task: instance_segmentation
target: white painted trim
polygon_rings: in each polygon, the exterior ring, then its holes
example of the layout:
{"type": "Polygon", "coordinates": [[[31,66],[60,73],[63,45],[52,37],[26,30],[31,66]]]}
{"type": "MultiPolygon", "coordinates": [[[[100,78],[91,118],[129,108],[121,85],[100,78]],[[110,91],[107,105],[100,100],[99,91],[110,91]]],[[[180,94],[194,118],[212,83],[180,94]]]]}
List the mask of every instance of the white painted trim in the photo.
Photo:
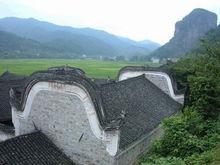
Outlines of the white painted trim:
{"type": "Polygon", "coordinates": [[[35,84],[34,84],[31,89],[27,97],[26,103],[24,108],[24,112],[20,113],[13,108],[12,109],[12,120],[15,127],[16,135],[20,134],[19,133],[19,129],[20,125],[18,118],[25,119],[23,120],[28,119],[35,96],[42,90],[51,91],[62,93],[67,93],[75,96],[79,98],[83,103],[89,122],[92,131],[95,136],[99,139],[105,142],[106,146],[106,149],[111,156],[115,156],[118,150],[119,136],[119,131],[115,130],[116,131],[107,132],[102,129],[95,109],[92,101],[87,91],[82,87],[78,84],[71,85],[54,82],[39,82],[35,84]]]}
{"type": "Polygon", "coordinates": [[[11,108],[12,112],[12,122],[14,126],[15,130],[15,136],[17,136],[21,133],[19,131],[20,129],[20,123],[17,116],[19,116],[19,111],[16,110],[15,107],[12,106],[11,108]]]}
{"type": "Polygon", "coordinates": [[[151,71],[126,71],[122,73],[121,73],[119,77],[119,81],[120,81],[130,78],[139,76],[145,74],[146,79],[147,78],[146,75],[152,75],[164,77],[166,79],[168,86],[170,95],[174,100],[179,101],[180,99],[184,99],[184,95],[175,95],[174,90],[172,84],[172,82],[168,74],[164,73],[165,72],[151,71]]]}

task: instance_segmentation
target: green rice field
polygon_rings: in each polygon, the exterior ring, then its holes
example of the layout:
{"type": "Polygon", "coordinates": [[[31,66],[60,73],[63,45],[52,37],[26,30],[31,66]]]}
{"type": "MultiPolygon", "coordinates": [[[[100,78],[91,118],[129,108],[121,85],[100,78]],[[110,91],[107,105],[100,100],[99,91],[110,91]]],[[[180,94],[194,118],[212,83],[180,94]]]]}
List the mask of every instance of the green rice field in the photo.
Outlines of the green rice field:
{"type": "Polygon", "coordinates": [[[158,66],[158,64],[154,64],[149,62],[123,62],[107,61],[89,60],[57,59],[12,59],[2,60],[1,58],[0,63],[0,74],[7,70],[13,73],[21,75],[29,75],[35,71],[42,70],[44,70],[50,67],[67,65],[75,67],[80,68],[85,71],[87,76],[95,78],[106,78],[109,76],[110,78],[114,78],[116,77],[118,72],[122,67],[127,66],[147,65],[152,66],[158,66]]]}

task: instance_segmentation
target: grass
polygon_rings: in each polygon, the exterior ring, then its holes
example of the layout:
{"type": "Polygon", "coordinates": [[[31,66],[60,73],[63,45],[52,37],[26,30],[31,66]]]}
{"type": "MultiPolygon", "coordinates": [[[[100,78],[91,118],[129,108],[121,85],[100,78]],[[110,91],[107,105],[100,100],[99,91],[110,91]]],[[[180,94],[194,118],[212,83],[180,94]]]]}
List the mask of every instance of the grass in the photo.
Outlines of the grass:
{"type": "Polygon", "coordinates": [[[88,60],[82,60],[62,59],[9,59],[5,60],[0,60],[0,74],[7,70],[13,73],[21,75],[29,75],[35,71],[42,70],[44,70],[50,67],[66,65],[75,67],[83,69],[86,73],[87,76],[97,78],[106,78],[109,76],[110,78],[114,78],[117,76],[118,72],[122,67],[127,66],[147,65],[154,66],[158,66],[158,64],[154,64],[149,62],[120,62],[108,61],[88,60]]]}

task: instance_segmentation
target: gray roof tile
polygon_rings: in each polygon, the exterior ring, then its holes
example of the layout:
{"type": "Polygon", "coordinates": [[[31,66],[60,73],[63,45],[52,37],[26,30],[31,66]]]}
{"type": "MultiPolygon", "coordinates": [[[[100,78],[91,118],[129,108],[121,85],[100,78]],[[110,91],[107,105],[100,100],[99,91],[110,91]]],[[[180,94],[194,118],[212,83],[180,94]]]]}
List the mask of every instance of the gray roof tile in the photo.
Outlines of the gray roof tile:
{"type": "Polygon", "coordinates": [[[52,70],[36,72],[29,79],[29,88],[27,85],[22,97],[21,105],[16,105],[16,99],[13,95],[11,98],[12,105],[14,102],[18,109],[22,111],[30,89],[32,85],[40,81],[57,82],[57,81],[68,84],[79,84],[83,86],[88,92],[92,100],[98,116],[101,125],[104,130],[121,129],[119,149],[124,149],[143,136],[149,133],[160,124],[163,119],[176,113],[182,109],[182,105],[177,102],[147,79],[143,75],[125,80],[117,82],[100,83],[96,84],[95,82],[88,78],[80,71],[70,71],[75,68],[70,68],[66,71],[59,67],[57,72],[55,68],[52,70]]]}
{"type": "Polygon", "coordinates": [[[125,116],[123,120],[123,123],[120,128],[121,132],[120,137],[120,143],[119,148],[123,149],[139,138],[143,135],[146,135],[159,125],[164,118],[174,114],[178,112],[182,107],[182,105],[175,101],[170,96],[166,94],[142,75],[140,76],[114,83],[106,84],[101,86],[101,95],[103,106],[105,110],[107,119],[112,120],[117,118],[125,111],[125,116]]]}
{"type": "Polygon", "coordinates": [[[64,154],[42,133],[40,132],[35,132],[29,134],[18,136],[0,143],[0,164],[7,165],[34,165],[32,164],[41,165],[74,165],[74,163],[64,154]]]}
{"type": "Polygon", "coordinates": [[[9,92],[10,88],[16,88],[17,92],[17,93],[21,93],[23,89],[25,82],[25,78],[21,76],[17,76],[7,71],[8,72],[3,73],[0,77],[0,122],[4,122],[12,120],[11,119],[11,107],[9,101],[9,92]]]}

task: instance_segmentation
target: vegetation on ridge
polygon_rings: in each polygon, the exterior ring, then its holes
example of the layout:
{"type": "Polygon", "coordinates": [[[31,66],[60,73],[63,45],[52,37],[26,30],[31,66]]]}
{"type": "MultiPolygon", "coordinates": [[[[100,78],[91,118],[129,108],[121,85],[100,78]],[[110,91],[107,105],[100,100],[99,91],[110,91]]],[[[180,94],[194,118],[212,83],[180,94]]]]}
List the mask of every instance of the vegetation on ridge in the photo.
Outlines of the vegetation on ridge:
{"type": "Polygon", "coordinates": [[[206,33],[213,29],[217,28],[217,15],[214,13],[204,9],[195,9],[191,12],[180,21],[176,22],[174,36],[165,44],[151,53],[150,54],[147,58],[152,57],[156,57],[161,59],[166,58],[179,58],[183,56],[192,49],[199,46],[199,39],[203,37],[206,33]]]}
{"type": "Polygon", "coordinates": [[[95,59],[99,59],[105,57],[114,58],[117,56],[124,56],[125,58],[129,58],[134,55],[146,55],[153,50],[160,46],[150,41],[140,42],[134,41],[127,38],[120,37],[103,31],[89,28],[76,28],[56,25],[51,23],[47,22],[40,21],[32,18],[29,19],[12,17],[8,17],[0,19],[0,35],[8,36],[10,42],[6,39],[2,40],[0,39],[0,59],[21,58],[44,58],[75,59],[79,59],[85,57],[95,59]],[[30,43],[26,43],[28,38],[30,43]]]}
{"type": "Polygon", "coordinates": [[[186,106],[183,110],[182,115],[169,118],[163,122],[164,132],[165,130],[164,136],[153,144],[151,151],[141,158],[139,163],[142,165],[187,165],[220,164],[220,87],[220,43],[217,42],[210,45],[204,42],[202,47],[205,48],[205,52],[196,56],[188,56],[175,63],[164,66],[174,73],[180,85],[189,85],[189,95],[186,106]]]}

